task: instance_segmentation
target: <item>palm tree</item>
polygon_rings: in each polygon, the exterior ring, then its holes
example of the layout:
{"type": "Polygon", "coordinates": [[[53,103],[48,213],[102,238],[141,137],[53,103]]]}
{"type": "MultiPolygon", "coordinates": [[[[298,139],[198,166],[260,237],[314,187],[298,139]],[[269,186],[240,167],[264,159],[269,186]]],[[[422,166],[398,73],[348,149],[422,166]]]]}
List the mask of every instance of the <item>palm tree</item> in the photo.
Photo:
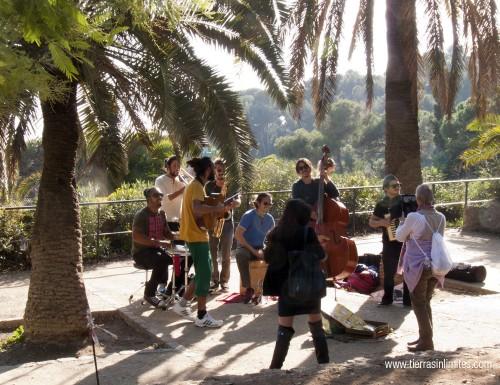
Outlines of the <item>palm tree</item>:
{"type": "MultiPolygon", "coordinates": [[[[452,23],[453,37],[452,59],[448,70],[444,59],[443,34],[439,5],[443,2],[436,0],[423,0],[427,19],[428,50],[423,56],[423,62],[418,52],[415,7],[415,0],[386,0],[387,41],[389,54],[386,77],[386,172],[397,174],[402,181],[407,192],[412,192],[422,179],[420,165],[420,144],[417,121],[418,109],[417,105],[418,77],[419,69],[425,64],[429,71],[433,93],[443,112],[451,114],[456,93],[465,67],[463,40],[470,43],[470,59],[467,66],[473,89],[472,98],[476,106],[478,115],[482,116],[487,108],[487,98],[495,93],[499,82],[499,64],[500,48],[496,23],[497,2],[486,0],[443,1],[452,23]],[[460,21],[462,21],[465,39],[460,39],[459,32],[460,21]]],[[[338,47],[342,31],[345,0],[320,0],[316,1],[298,0],[292,7],[288,21],[289,30],[294,34],[292,45],[293,54],[290,71],[291,86],[298,103],[303,100],[304,88],[303,84],[306,59],[310,53],[313,63],[313,97],[317,126],[321,124],[333,99],[337,72],[338,47]]],[[[367,70],[366,82],[367,106],[370,107],[373,94],[372,68],[373,64],[373,41],[372,24],[374,0],[360,0],[360,5],[353,33],[351,52],[357,39],[363,40],[365,46],[367,70]]]]}
{"type": "MultiPolygon", "coordinates": [[[[82,276],[82,245],[78,201],[75,186],[75,169],[78,147],[82,131],[86,133],[88,157],[101,165],[118,171],[111,173],[112,182],[118,180],[123,172],[124,153],[121,126],[125,121],[140,136],[147,137],[148,125],[143,117],[148,118],[153,129],[166,132],[181,152],[195,151],[206,141],[213,143],[228,162],[231,176],[244,182],[251,179],[251,151],[255,143],[236,93],[230,89],[226,80],[196,56],[189,39],[196,36],[230,50],[256,70],[273,99],[282,107],[287,105],[286,73],[282,63],[275,24],[282,16],[283,6],[278,2],[261,2],[255,6],[244,1],[192,2],[181,1],[159,2],[144,8],[144,2],[132,0],[84,1],[76,3],[68,0],[64,5],[74,13],[63,15],[83,28],[75,32],[64,18],[60,22],[69,29],[52,35],[43,31],[59,25],[54,19],[61,17],[51,1],[17,2],[16,12],[36,20],[28,27],[18,20],[17,28],[25,31],[36,25],[35,38],[24,34],[23,51],[31,59],[44,58],[44,68],[56,85],[63,85],[59,95],[41,99],[44,125],[43,137],[44,161],[36,212],[36,219],[31,242],[32,275],[24,320],[27,339],[33,342],[80,340],[89,330],[89,312],[82,276]],[[47,23],[47,12],[54,18],[47,23]]],[[[37,89],[31,89],[29,100],[37,100],[37,89]]],[[[1,126],[3,133],[9,127],[1,126]]]]}

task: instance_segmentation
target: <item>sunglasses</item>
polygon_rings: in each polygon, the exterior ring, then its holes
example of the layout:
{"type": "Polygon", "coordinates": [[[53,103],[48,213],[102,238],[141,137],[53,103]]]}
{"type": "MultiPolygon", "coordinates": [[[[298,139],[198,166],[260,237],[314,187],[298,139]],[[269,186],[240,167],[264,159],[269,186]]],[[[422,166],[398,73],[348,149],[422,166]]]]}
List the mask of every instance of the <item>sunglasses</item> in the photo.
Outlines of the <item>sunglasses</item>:
{"type": "Polygon", "coordinates": [[[390,184],[389,187],[392,188],[400,188],[402,186],[401,183],[397,183],[395,184],[390,184]]]}
{"type": "Polygon", "coordinates": [[[162,197],[163,197],[163,195],[158,193],[153,193],[155,194],[150,195],[155,198],[162,197]]]}
{"type": "Polygon", "coordinates": [[[263,202],[262,204],[265,206],[271,206],[274,205],[270,202],[263,202]]]}
{"type": "Polygon", "coordinates": [[[297,169],[298,172],[304,171],[309,169],[309,166],[305,165],[303,166],[298,166],[297,169]]]}

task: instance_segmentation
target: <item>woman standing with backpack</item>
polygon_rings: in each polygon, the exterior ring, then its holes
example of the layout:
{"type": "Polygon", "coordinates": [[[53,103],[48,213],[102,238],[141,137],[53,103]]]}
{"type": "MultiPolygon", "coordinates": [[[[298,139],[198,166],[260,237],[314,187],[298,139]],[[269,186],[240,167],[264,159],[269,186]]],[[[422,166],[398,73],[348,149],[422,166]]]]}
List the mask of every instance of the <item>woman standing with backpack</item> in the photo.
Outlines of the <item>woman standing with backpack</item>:
{"type": "Polygon", "coordinates": [[[313,229],[309,227],[311,207],[300,199],[291,199],[287,204],[278,225],[268,234],[264,251],[264,259],[269,264],[263,284],[263,295],[279,296],[278,305],[278,327],[276,343],[270,369],[280,369],[288,352],[290,341],[294,333],[293,320],[295,315],[308,314],[309,327],[312,335],[318,364],[329,363],[328,347],[323,329],[320,310],[322,294],[318,294],[317,298],[306,301],[299,301],[290,297],[288,285],[289,271],[289,256],[291,252],[302,250],[306,247],[311,258],[311,265],[325,259],[324,252],[313,229]]]}
{"type": "Polygon", "coordinates": [[[405,250],[398,269],[403,270],[403,276],[409,290],[413,309],[418,322],[419,332],[419,338],[415,341],[408,343],[410,351],[418,351],[433,350],[433,323],[430,302],[435,287],[438,282],[443,283],[444,277],[433,274],[431,263],[432,240],[434,232],[438,232],[443,236],[446,223],[444,215],[435,210],[433,205],[434,201],[432,190],[428,185],[422,184],[416,188],[416,198],[418,206],[417,212],[410,213],[397,229],[396,238],[401,242],[405,242],[405,250]]]}

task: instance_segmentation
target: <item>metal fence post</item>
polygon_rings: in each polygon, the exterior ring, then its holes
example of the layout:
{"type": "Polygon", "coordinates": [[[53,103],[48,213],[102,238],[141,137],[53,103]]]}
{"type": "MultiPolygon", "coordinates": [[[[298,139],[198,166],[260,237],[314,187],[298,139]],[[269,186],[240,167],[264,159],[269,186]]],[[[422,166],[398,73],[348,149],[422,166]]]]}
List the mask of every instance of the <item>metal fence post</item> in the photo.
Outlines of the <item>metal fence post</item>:
{"type": "Polygon", "coordinates": [[[354,189],[353,196],[353,228],[352,233],[354,237],[354,235],[356,231],[356,209],[357,193],[357,189],[354,189]]]}
{"type": "Polygon", "coordinates": [[[465,181],[465,185],[464,198],[464,209],[467,208],[468,204],[468,192],[469,182],[467,181],[465,181]]]}
{"type": "Polygon", "coordinates": [[[98,202],[97,207],[97,219],[96,238],[96,257],[98,261],[100,257],[100,205],[98,202]]]}

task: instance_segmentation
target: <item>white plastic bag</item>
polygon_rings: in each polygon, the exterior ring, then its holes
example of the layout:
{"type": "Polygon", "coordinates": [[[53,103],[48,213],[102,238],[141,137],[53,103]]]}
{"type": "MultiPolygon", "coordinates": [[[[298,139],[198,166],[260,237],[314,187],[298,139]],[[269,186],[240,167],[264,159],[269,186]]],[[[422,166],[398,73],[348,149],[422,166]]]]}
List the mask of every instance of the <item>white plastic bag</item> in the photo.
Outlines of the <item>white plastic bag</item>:
{"type": "Polygon", "coordinates": [[[453,267],[453,262],[451,258],[442,235],[438,231],[434,231],[432,236],[431,263],[432,271],[434,275],[445,276],[453,267]]]}

